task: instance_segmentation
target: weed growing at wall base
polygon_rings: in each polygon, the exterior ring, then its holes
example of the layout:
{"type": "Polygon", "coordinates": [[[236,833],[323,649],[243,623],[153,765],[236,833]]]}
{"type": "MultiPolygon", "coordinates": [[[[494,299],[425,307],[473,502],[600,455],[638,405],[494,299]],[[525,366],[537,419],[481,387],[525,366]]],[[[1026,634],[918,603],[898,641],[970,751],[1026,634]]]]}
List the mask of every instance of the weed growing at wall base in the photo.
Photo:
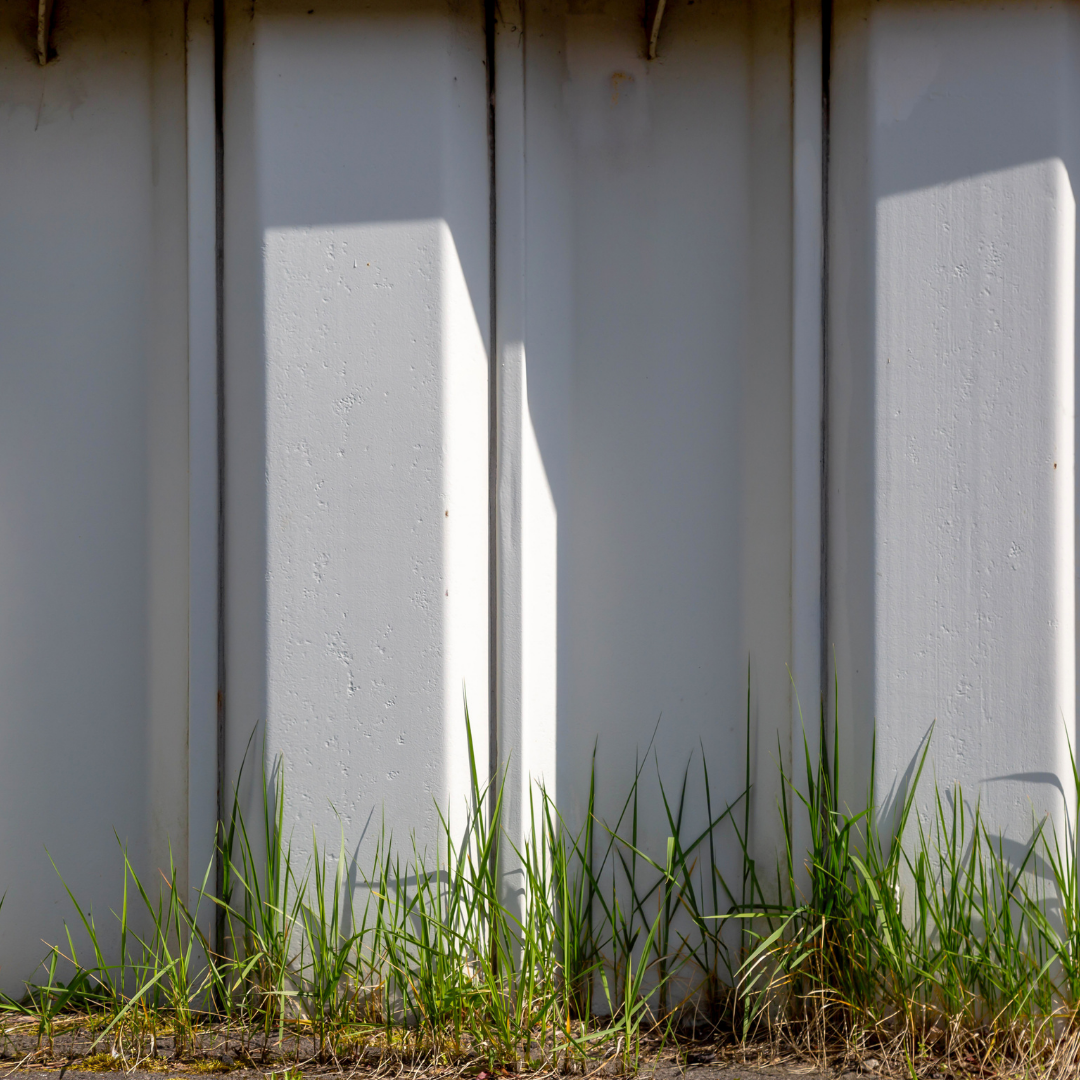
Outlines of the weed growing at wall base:
{"type": "Polygon", "coordinates": [[[915,793],[927,761],[928,735],[901,803],[886,823],[872,803],[853,813],[839,800],[837,723],[821,714],[817,755],[804,739],[800,784],[781,767],[780,856],[764,871],[750,854],[750,754],[743,791],[731,804],[715,806],[704,752],[698,765],[704,806],[689,806],[689,764],[676,791],[658,786],[669,834],[662,852],[646,850],[638,831],[645,753],[614,822],[596,815],[595,759],[584,825],[574,831],[542,786],[533,792],[531,831],[516,847],[502,825],[502,787],[481,782],[472,756],[471,794],[461,823],[440,811],[440,842],[433,856],[383,831],[367,868],[350,864],[343,839],[331,850],[312,837],[312,856],[301,863],[283,829],[284,781],[280,763],[261,772],[261,817],[252,831],[236,796],[218,845],[225,883],[220,898],[208,893],[209,869],[192,906],[178,893],[175,867],[153,884],[142,879],[120,846],[123,880],[116,916],[119,946],[110,954],[94,914],[69,890],[81,935],[64,928],[20,1000],[2,999],[7,1035],[32,1057],[80,1052],[86,1062],[127,1067],[163,1056],[204,1058],[204,1069],[260,1062],[282,1068],[307,1062],[461,1064],[483,1069],[583,1071],[605,1061],[615,1070],[634,1071],[644,1050],[692,1038],[808,1055],[848,1066],[874,1058],[909,1077],[936,1068],[969,1075],[1021,1067],[1035,1075],[1072,1075],[1080,1065],[1080,907],[1076,837],[1039,822],[1017,857],[958,790],[935,791],[926,819],[915,814],[915,793]],[[719,853],[735,849],[739,870],[725,877],[719,853]],[[800,819],[808,827],[809,851],[794,846],[800,819]],[[212,943],[202,927],[215,921],[219,932],[212,943]]]}

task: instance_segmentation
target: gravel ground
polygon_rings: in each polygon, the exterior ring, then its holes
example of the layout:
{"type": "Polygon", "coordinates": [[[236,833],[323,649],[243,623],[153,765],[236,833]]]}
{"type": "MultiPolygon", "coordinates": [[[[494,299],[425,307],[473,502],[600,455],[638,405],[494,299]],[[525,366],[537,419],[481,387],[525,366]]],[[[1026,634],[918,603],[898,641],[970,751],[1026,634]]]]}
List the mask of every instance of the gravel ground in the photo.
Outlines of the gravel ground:
{"type": "MultiPolygon", "coordinates": [[[[794,1064],[763,1066],[716,1064],[684,1066],[674,1062],[663,1061],[644,1064],[639,1073],[640,1080],[837,1080],[838,1073],[820,1071],[814,1067],[794,1064]]],[[[450,1080],[461,1075],[459,1070],[429,1070],[415,1071],[403,1069],[399,1072],[388,1070],[360,1069],[351,1071],[305,1070],[305,1076],[377,1076],[402,1080],[450,1080]]],[[[174,1069],[149,1071],[139,1070],[125,1074],[133,1080],[186,1080],[197,1073],[192,1069],[181,1066],[174,1069]]],[[[21,1068],[14,1066],[0,1072],[0,1077],[11,1075],[14,1080],[58,1080],[60,1068],[21,1068]]],[[[93,1072],[70,1069],[65,1080],[118,1080],[118,1072],[93,1072]]],[[[229,1073],[230,1080],[263,1080],[271,1075],[270,1071],[240,1069],[229,1073]]],[[[844,1074],[842,1080],[855,1080],[857,1074],[844,1074]]],[[[859,1074],[859,1080],[866,1080],[866,1074],[859,1074]]],[[[280,1068],[276,1077],[282,1077],[280,1068]]]]}
{"type": "MultiPolygon", "coordinates": [[[[283,1048],[274,1039],[263,1044],[249,1035],[244,1048],[240,1048],[234,1029],[202,1029],[194,1060],[175,1060],[171,1037],[157,1039],[154,1063],[125,1073],[138,1080],[278,1080],[298,1080],[298,1070],[306,1078],[354,1077],[358,1080],[512,1080],[512,1074],[500,1071],[490,1076],[478,1062],[439,1069],[389,1060],[373,1047],[358,1052],[356,1059],[338,1068],[331,1066],[293,1066],[296,1056],[314,1058],[316,1046],[307,1037],[299,1045],[291,1038],[283,1048]]],[[[749,1061],[736,1059],[734,1048],[718,1049],[709,1044],[683,1044],[676,1049],[642,1057],[637,1080],[875,1080],[877,1061],[867,1061],[868,1069],[860,1073],[838,1071],[799,1061],[770,1062],[763,1056],[749,1061]]],[[[6,1027],[0,1054],[0,1080],[10,1075],[13,1080],[118,1080],[125,1070],[110,1067],[110,1059],[93,1046],[93,1037],[79,1022],[67,1023],[55,1035],[51,1054],[44,1061],[39,1051],[36,1029],[31,1024],[6,1027]]],[[[621,1074],[615,1060],[598,1060],[592,1067],[565,1080],[613,1080],[621,1074]]],[[[521,1074],[520,1080],[563,1080],[562,1074],[521,1074]]]]}

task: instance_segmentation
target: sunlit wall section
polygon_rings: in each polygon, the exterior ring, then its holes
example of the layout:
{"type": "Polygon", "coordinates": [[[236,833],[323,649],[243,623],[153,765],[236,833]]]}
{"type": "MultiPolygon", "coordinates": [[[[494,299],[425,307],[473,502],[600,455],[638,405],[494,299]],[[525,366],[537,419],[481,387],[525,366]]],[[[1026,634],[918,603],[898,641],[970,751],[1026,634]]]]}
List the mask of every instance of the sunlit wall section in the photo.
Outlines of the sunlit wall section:
{"type": "Polygon", "coordinates": [[[467,691],[481,776],[487,775],[488,623],[488,172],[482,5],[393,1],[377,4],[243,3],[230,10],[226,130],[228,491],[229,769],[235,775],[249,734],[265,721],[265,760],[285,764],[288,830],[306,845],[312,831],[336,846],[341,830],[363,866],[384,822],[402,845],[415,828],[422,847],[437,838],[435,804],[462,808],[469,779],[463,700],[467,691]]]}
{"type": "Polygon", "coordinates": [[[965,799],[981,802],[994,824],[1023,839],[1035,816],[1049,810],[1058,821],[1072,797],[1067,743],[1075,738],[1074,407],[1075,216],[1078,42],[1075,11],[1063,5],[842,3],[837,8],[832,97],[829,458],[830,642],[836,649],[841,730],[855,734],[845,765],[852,798],[865,791],[874,725],[877,731],[877,798],[885,803],[904,792],[912,762],[932,724],[936,780],[942,785],[962,784],[965,799]]]}

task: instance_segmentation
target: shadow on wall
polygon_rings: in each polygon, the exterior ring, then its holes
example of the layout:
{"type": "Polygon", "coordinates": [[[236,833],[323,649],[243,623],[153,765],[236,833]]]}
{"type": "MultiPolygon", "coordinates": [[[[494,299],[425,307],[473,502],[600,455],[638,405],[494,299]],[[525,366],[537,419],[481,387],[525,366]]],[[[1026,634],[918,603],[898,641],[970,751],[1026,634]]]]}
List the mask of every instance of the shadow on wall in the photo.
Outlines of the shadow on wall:
{"type": "Polygon", "coordinates": [[[41,938],[56,942],[67,902],[44,846],[98,911],[108,911],[116,884],[116,833],[140,863],[167,857],[167,836],[183,851],[186,833],[185,709],[186,651],[186,370],[185,213],[183,160],[184,8],[180,2],[78,2],[66,10],[56,30],[61,56],[41,69],[23,34],[29,5],[7,4],[0,11],[0,78],[3,210],[0,214],[0,581],[0,893],[7,893],[0,926],[3,988],[15,991],[41,958],[41,938]],[[156,184],[150,166],[155,160],[164,172],[156,184]]]}
{"type": "MultiPolygon", "coordinates": [[[[488,212],[484,45],[479,10],[375,5],[360,14],[332,4],[311,17],[279,2],[230,24],[227,215],[230,448],[230,739],[241,740],[265,714],[268,753],[285,752],[296,823],[355,836],[376,804],[402,828],[430,821],[430,798],[451,799],[462,681],[478,722],[486,676],[488,212]]],[[[530,7],[526,110],[527,410],[535,441],[526,447],[523,545],[534,567],[526,649],[557,652],[557,670],[524,691],[543,698],[558,685],[558,797],[572,814],[580,811],[593,743],[599,737],[602,814],[622,798],[660,714],[665,782],[675,783],[696,747],[718,751],[717,798],[733,798],[743,785],[747,638],[744,611],[768,608],[779,642],[770,674],[786,726],[789,420],[785,404],[767,418],[780,466],[777,579],[765,601],[744,580],[744,435],[750,323],[748,308],[751,27],[746,12],[677,6],[665,18],[664,62],[645,63],[633,4],[610,3],[600,15],[530,7]]],[[[662,844],[667,827],[655,805],[642,828],[662,844]]]]}
{"type": "MultiPolygon", "coordinates": [[[[229,10],[226,106],[229,757],[235,770],[252,727],[265,721],[268,753],[286,755],[292,820],[323,835],[361,833],[375,805],[404,828],[432,826],[431,801],[455,798],[463,758],[459,699],[467,685],[477,728],[487,725],[489,186],[483,9],[478,1],[303,5],[271,0],[229,10]]],[[[695,747],[718,759],[717,800],[742,790],[747,656],[752,656],[757,779],[776,774],[765,748],[790,715],[790,249],[781,238],[790,222],[790,5],[669,5],[659,60],[645,62],[635,4],[611,0],[594,6],[529,4],[526,70],[526,318],[529,503],[525,540],[545,570],[532,597],[541,639],[527,646],[555,652],[559,803],[580,820],[592,748],[599,738],[600,816],[612,818],[659,716],[663,782],[674,784],[695,747]]],[[[846,787],[862,794],[875,718],[883,783],[909,765],[925,724],[936,715],[940,782],[1062,771],[1075,716],[1073,389],[1075,299],[1076,29],[1071,9],[852,3],[836,5],[831,164],[830,627],[852,741],[846,787]]],[[[0,862],[35,866],[44,839],[76,881],[99,882],[108,824],[146,846],[148,722],[154,446],[151,292],[159,259],[151,11],[86,5],[57,64],[38,70],[9,19],[0,37],[6,186],[0,414],[0,636],[5,708],[0,784],[21,810],[0,816],[0,862]],[[59,799],[42,802],[42,760],[59,799]],[[43,807],[30,830],[22,806],[43,807]]],[[[52,909],[56,883],[43,873],[10,899],[1,933],[52,909]]],[[[993,813],[1026,817],[1029,778],[997,782],[993,813]]],[[[641,841],[656,850],[668,829],[652,790],[641,841]]]]}
{"type": "MultiPolygon", "coordinates": [[[[750,171],[755,161],[750,143],[752,28],[746,9],[668,5],[660,61],[645,61],[634,5],[607,4],[586,15],[571,7],[531,5],[527,15],[527,339],[531,414],[558,515],[558,696],[557,767],[559,803],[574,823],[582,821],[595,742],[599,816],[614,821],[660,717],[658,771],[651,763],[643,776],[640,829],[645,849],[661,852],[668,832],[656,780],[675,790],[690,755],[704,750],[714,768],[714,796],[724,802],[742,790],[748,639],[746,604],[771,605],[747,578],[743,528],[745,501],[743,438],[749,400],[746,365],[754,346],[750,171]]],[[[787,723],[787,684],[782,659],[765,678],[776,682],[783,713],[761,717],[766,733],[787,723]]],[[[762,423],[788,428],[786,393],[781,389],[775,414],[762,423]]],[[[703,791],[694,789],[688,799],[691,817],[705,816],[703,791]]],[[[774,497],[784,505],[791,496],[783,462],[774,497]]],[[[787,657],[786,610],[776,626],[780,657],[787,657]]],[[[781,542],[784,579],[791,555],[785,538],[781,542]]],[[[775,443],[780,458],[790,444],[786,432],[775,443]]]]}

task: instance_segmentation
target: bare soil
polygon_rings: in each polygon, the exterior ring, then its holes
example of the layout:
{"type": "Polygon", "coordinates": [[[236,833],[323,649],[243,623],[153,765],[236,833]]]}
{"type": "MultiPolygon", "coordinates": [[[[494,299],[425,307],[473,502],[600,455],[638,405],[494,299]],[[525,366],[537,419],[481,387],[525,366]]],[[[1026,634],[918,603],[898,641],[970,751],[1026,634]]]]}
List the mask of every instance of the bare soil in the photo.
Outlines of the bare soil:
{"type": "MultiPolygon", "coordinates": [[[[117,1080],[121,1072],[137,1080],[193,1080],[197,1077],[228,1076],[229,1080],[293,1080],[337,1076],[369,1080],[560,1080],[598,1080],[626,1075],[626,1068],[618,1058],[599,1059],[577,1073],[488,1073],[479,1061],[436,1067],[421,1061],[409,1061],[372,1047],[360,1048],[345,1060],[318,1063],[314,1040],[289,1037],[284,1044],[247,1035],[242,1041],[235,1030],[212,1028],[200,1032],[196,1049],[177,1058],[171,1036],[158,1037],[151,1058],[114,1057],[93,1045],[94,1035],[76,1022],[57,1030],[50,1050],[41,1049],[35,1025],[7,1026],[0,1049],[0,1080],[117,1080]]],[[[872,1058],[857,1072],[792,1058],[778,1060],[765,1048],[749,1052],[733,1047],[681,1043],[677,1048],[643,1053],[637,1071],[638,1080],[870,1080],[891,1075],[872,1058]]],[[[948,1074],[919,1070],[925,1080],[961,1080],[948,1074]]]]}

